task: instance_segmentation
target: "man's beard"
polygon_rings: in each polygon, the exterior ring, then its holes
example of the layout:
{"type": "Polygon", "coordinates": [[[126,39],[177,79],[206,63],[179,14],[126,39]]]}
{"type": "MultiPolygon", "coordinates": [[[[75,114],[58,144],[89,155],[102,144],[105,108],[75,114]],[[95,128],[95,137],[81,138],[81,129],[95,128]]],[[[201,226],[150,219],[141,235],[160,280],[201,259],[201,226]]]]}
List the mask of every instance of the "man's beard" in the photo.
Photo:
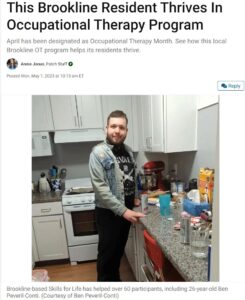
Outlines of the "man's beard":
{"type": "Polygon", "coordinates": [[[125,142],[126,137],[123,138],[119,141],[121,142],[115,142],[111,139],[110,138],[107,134],[107,137],[106,138],[108,143],[112,145],[119,145],[123,144],[124,140],[125,142]]]}

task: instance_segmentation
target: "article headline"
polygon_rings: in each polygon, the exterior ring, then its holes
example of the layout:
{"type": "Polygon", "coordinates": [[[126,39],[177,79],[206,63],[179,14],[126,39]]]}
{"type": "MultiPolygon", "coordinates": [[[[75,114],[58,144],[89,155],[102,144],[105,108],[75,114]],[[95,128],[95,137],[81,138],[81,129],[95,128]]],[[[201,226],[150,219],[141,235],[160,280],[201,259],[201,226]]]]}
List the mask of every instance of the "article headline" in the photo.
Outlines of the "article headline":
{"type": "Polygon", "coordinates": [[[7,1],[8,13],[17,15],[18,20],[14,17],[7,20],[7,29],[13,31],[37,31],[41,33],[45,31],[71,30],[76,31],[87,31],[91,30],[104,31],[125,31],[133,33],[137,32],[141,34],[144,30],[161,31],[168,31],[174,33],[181,31],[203,31],[205,28],[203,20],[166,20],[168,14],[184,15],[188,14],[197,15],[203,15],[208,13],[217,14],[223,13],[223,6],[214,2],[208,4],[198,3],[187,3],[183,1],[178,3],[170,1],[166,2],[140,3],[136,1],[120,3],[109,2],[93,3],[88,3],[77,1],[70,1],[55,3],[48,1],[37,2],[34,4],[30,4],[25,1],[7,1]],[[77,15],[78,20],[69,20],[61,18],[54,19],[51,21],[44,21],[45,14],[72,14],[77,15]],[[43,20],[26,20],[26,16],[37,12],[43,20]],[[94,16],[100,14],[104,14],[105,18],[96,17],[91,19],[90,15],[94,16]],[[116,20],[106,19],[108,15],[113,16],[117,15],[116,20]],[[135,13],[135,18],[132,20],[128,20],[127,17],[135,13]],[[143,14],[149,19],[136,19],[143,14]],[[164,17],[159,21],[159,15],[164,17]],[[155,14],[156,18],[149,17],[155,14]],[[23,16],[24,20],[19,19],[23,16]]]}

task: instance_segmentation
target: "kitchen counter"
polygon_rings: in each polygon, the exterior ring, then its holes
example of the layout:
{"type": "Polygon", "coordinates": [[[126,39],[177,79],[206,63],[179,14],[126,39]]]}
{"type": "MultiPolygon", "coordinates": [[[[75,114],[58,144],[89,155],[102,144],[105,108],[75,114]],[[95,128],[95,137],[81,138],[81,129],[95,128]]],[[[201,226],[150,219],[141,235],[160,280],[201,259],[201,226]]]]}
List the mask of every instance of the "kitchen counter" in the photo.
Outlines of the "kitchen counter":
{"type": "Polygon", "coordinates": [[[149,206],[149,211],[146,217],[140,219],[140,221],[144,226],[147,230],[155,239],[161,248],[164,254],[176,269],[183,278],[187,281],[203,282],[207,281],[208,267],[208,263],[207,259],[199,259],[194,257],[191,252],[190,245],[187,245],[180,243],[180,231],[173,230],[174,221],[165,220],[164,221],[160,215],[159,207],[153,206],[149,206]]]}
{"type": "Polygon", "coordinates": [[[61,201],[63,191],[57,192],[52,191],[47,193],[33,192],[32,195],[32,204],[45,203],[52,202],[56,202],[61,201]]]}

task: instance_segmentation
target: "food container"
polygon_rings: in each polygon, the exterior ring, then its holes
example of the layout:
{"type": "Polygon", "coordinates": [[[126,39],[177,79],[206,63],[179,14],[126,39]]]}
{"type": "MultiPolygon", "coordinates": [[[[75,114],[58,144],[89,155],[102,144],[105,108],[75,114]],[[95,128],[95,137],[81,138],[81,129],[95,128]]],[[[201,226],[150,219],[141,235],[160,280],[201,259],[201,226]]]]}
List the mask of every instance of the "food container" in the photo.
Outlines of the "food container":
{"type": "Polygon", "coordinates": [[[189,213],[190,215],[195,216],[200,216],[202,210],[210,210],[210,206],[209,203],[201,202],[203,203],[196,203],[188,199],[184,199],[183,204],[183,210],[189,213]]]}
{"type": "Polygon", "coordinates": [[[182,212],[181,215],[180,235],[181,239],[180,242],[184,244],[189,244],[190,242],[190,215],[188,213],[184,212],[182,212]]]}
{"type": "Polygon", "coordinates": [[[141,209],[142,213],[147,214],[148,212],[148,194],[141,194],[140,199],[141,197],[141,209]]]}
{"type": "Polygon", "coordinates": [[[207,202],[211,204],[212,204],[213,198],[214,179],[214,169],[205,168],[201,168],[200,170],[199,177],[199,187],[200,197],[201,202],[207,202]]]}

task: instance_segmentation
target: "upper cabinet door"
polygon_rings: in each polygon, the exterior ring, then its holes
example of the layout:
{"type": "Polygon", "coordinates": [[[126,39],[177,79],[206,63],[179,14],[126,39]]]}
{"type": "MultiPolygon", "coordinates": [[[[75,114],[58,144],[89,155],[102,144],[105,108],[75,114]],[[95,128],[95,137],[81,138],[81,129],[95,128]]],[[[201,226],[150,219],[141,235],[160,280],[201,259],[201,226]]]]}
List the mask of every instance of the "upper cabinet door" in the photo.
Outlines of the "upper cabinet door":
{"type": "Polygon", "coordinates": [[[152,114],[151,97],[149,96],[140,96],[140,98],[139,103],[140,101],[139,108],[140,113],[139,116],[139,122],[140,146],[141,144],[140,150],[147,151],[151,151],[152,149],[152,114]]]}
{"type": "Polygon", "coordinates": [[[139,121],[139,128],[142,128],[141,133],[141,146],[142,150],[150,152],[162,152],[169,153],[176,152],[193,151],[197,150],[197,96],[146,96],[141,97],[139,109],[140,118],[139,121]]]}
{"type": "Polygon", "coordinates": [[[55,130],[62,130],[85,129],[92,129],[103,128],[102,115],[101,100],[100,96],[51,96],[51,101],[53,117],[55,130]]]}
{"type": "Polygon", "coordinates": [[[108,115],[113,111],[117,110],[121,110],[125,113],[126,113],[128,120],[128,132],[127,137],[125,141],[125,143],[131,147],[133,151],[138,151],[138,131],[137,108],[137,102],[138,100],[136,96],[120,96],[116,95],[118,96],[102,96],[102,103],[104,122],[104,126],[106,126],[107,120],[108,115]]]}
{"type": "Polygon", "coordinates": [[[76,99],[75,96],[67,95],[65,96],[50,96],[53,116],[54,126],[55,130],[56,130],[80,129],[79,123],[79,119],[77,111],[76,99]]]}
{"type": "Polygon", "coordinates": [[[187,95],[183,96],[165,96],[164,107],[166,120],[165,121],[164,135],[165,137],[165,152],[171,153],[172,152],[178,152],[193,151],[197,150],[197,100],[198,100],[197,96],[190,96],[187,95]]]}
{"type": "Polygon", "coordinates": [[[99,96],[76,96],[78,113],[79,120],[79,124],[81,129],[103,128],[103,121],[102,112],[101,97],[99,96]]]}
{"type": "Polygon", "coordinates": [[[164,129],[163,114],[163,100],[162,96],[141,96],[139,109],[140,115],[140,119],[139,126],[141,134],[141,150],[148,152],[162,152],[164,148],[163,129],[164,129]]]}
{"type": "Polygon", "coordinates": [[[53,121],[52,116],[51,109],[50,100],[49,96],[33,96],[32,99],[32,131],[53,131],[54,129],[53,121]]]}

